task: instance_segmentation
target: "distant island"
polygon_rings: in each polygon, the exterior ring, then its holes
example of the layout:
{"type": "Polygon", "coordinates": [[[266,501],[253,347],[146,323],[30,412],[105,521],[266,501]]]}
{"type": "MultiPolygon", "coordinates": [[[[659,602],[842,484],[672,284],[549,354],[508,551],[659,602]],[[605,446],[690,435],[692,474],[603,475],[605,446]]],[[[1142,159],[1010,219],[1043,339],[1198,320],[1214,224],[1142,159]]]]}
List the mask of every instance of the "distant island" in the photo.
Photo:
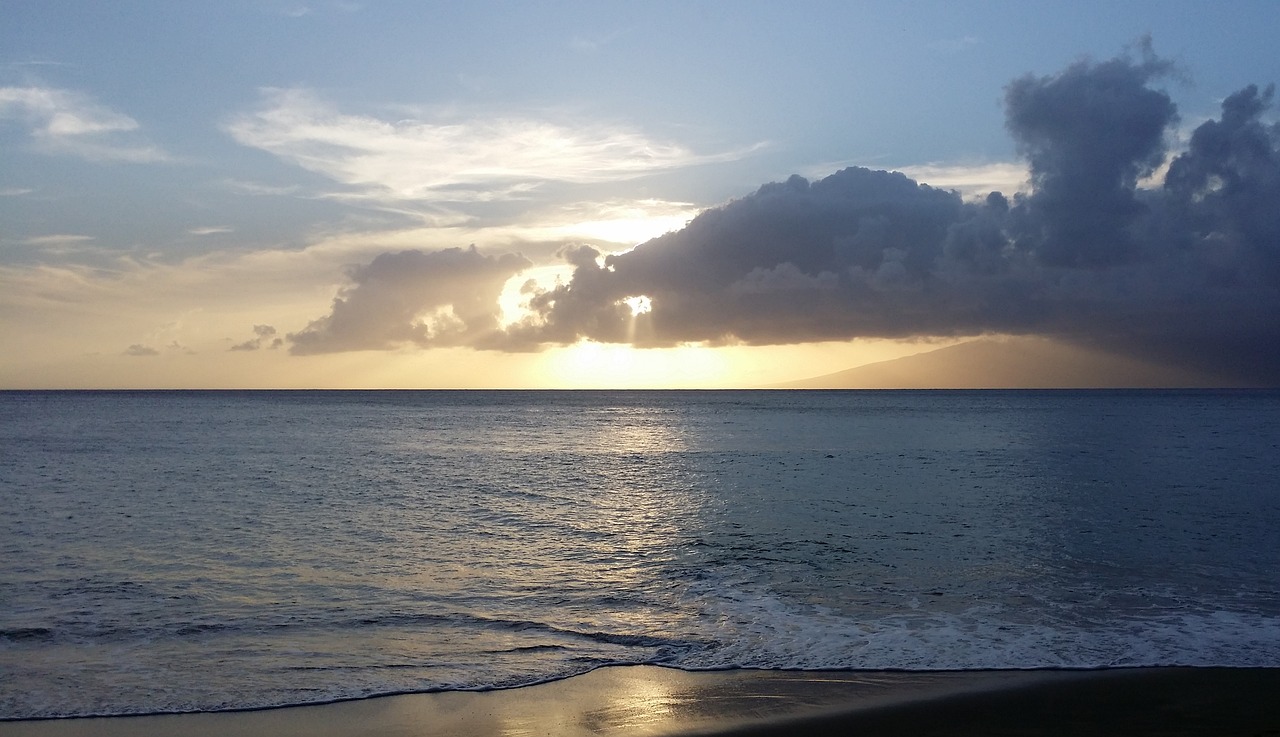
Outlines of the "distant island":
{"type": "Polygon", "coordinates": [[[1059,388],[1184,388],[1236,386],[1210,375],[1185,369],[1173,368],[1039,337],[991,337],[982,338],[897,359],[872,363],[825,375],[772,385],[767,388],[800,389],[930,389],[1059,388]]]}

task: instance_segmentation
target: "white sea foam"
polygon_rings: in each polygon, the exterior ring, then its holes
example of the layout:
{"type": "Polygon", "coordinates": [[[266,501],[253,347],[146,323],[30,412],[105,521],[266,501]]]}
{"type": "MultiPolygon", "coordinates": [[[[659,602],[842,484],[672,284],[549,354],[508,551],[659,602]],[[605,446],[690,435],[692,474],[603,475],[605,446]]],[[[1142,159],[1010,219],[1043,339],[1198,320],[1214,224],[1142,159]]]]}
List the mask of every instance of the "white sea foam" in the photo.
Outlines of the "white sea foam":
{"type": "Polygon", "coordinates": [[[1029,623],[1024,611],[1014,620],[1004,606],[991,604],[972,607],[956,613],[932,612],[919,605],[895,614],[854,618],[819,607],[800,605],[764,592],[750,593],[725,587],[704,601],[705,617],[717,622],[724,644],[676,661],[675,665],[697,668],[974,670],[986,669],[1093,668],[1149,666],[1244,666],[1273,667],[1280,662],[1280,614],[1224,611],[1163,611],[1115,613],[1120,616],[1076,617],[1029,623]]]}

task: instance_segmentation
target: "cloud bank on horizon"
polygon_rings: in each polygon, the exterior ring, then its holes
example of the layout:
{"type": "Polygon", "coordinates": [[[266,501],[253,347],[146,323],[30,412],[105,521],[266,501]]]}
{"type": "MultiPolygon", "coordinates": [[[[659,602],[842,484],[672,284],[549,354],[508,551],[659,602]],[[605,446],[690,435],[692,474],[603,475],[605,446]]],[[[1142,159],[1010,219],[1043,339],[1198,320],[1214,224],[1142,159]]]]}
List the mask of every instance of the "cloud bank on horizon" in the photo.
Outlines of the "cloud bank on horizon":
{"type": "Polygon", "coordinates": [[[585,339],[650,347],[687,343],[768,345],[860,338],[958,337],[991,333],[1043,335],[1249,383],[1280,384],[1280,125],[1263,121],[1275,88],[1248,86],[1223,99],[1220,116],[1196,127],[1185,150],[1174,152],[1170,140],[1179,113],[1168,94],[1155,85],[1178,71],[1144,44],[1131,53],[1101,62],[1082,60],[1051,76],[1015,78],[1005,89],[1006,126],[1030,170],[1032,191],[966,202],[958,193],[918,183],[900,173],[852,167],[815,181],[795,176],[698,215],[685,228],[608,256],[587,245],[564,249],[573,277],[549,290],[526,285],[528,315],[515,324],[500,325],[498,302],[505,280],[530,266],[524,257],[465,250],[389,252],[354,270],[329,313],[289,337],[293,354],[436,345],[522,351],[585,339]],[[632,310],[636,297],[648,298],[646,313],[632,310]]]}

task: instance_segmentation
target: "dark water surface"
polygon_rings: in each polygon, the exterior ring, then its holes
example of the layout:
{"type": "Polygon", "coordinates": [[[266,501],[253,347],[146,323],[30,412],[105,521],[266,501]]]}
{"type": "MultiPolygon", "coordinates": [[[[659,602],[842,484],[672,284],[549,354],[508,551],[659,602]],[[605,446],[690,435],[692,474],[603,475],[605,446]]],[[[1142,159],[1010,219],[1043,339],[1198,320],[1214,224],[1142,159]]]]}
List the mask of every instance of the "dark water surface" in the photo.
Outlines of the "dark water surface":
{"type": "Polygon", "coordinates": [[[574,674],[608,663],[657,663],[683,668],[969,669],[1162,665],[1280,666],[1280,392],[500,392],[8,392],[0,400],[0,718],[242,708],[321,701],[391,692],[516,686],[574,674]]]}

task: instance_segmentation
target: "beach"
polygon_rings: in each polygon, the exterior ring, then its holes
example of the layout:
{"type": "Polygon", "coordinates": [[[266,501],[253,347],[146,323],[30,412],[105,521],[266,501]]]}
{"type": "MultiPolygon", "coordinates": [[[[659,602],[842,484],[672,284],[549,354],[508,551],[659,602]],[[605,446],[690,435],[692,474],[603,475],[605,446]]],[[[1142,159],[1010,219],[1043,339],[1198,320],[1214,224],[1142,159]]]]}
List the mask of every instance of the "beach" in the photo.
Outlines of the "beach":
{"type": "Polygon", "coordinates": [[[1280,669],[1234,668],[1171,668],[957,672],[743,671],[689,672],[653,666],[617,666],[550,683],[499,691],[410,694],[310,706],[234,712],[0,722],[0,735],[7,737],[67,737],[260,735],[330,737],[456,737],[714,735],[766,736],[789,734],[832,735],[1267,735],[1280,734],[1280,669]]]}

